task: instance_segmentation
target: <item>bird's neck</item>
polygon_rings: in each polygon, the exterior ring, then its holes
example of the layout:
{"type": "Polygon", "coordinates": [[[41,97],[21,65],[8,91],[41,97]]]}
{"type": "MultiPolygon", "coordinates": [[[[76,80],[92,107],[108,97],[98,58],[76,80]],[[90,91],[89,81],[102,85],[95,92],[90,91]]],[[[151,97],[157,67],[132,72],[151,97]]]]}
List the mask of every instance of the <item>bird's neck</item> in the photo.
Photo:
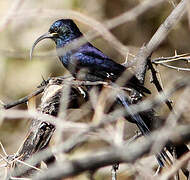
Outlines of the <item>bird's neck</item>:
{"type": "Polygon", "coordinates": [[[66,36],[62,36],[58,38],[57,37],[55,41],[56,43],[56,47],[59,48],[63,48],[70,43],[77,40],[78,38],[82,37],[82,33],[77,33],[79,34],[71,34],[68,36],[64,35],[66,36]]]}
{"type": "Polygon", "coordinates": [[[60,60],[65,67],[68,68],[69,64],[70,57],[75,51],[76,50],[72,48],[72,45],[71,47],[69,46],[68,45],[73,42],[76,41],[77,41],[77,39],[81,36],[68,36],[70,37],[57,38],[56,41],[56,49],[60,60]]]}

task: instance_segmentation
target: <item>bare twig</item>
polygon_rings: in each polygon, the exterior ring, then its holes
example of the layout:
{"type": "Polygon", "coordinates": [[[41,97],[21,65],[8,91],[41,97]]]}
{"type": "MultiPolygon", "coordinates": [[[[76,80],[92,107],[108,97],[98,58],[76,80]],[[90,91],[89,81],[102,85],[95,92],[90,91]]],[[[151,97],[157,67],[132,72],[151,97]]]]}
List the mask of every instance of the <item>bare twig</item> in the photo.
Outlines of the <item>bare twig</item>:
{"type": "Polygon", "coordinates": [[[45,87],[44,86],[40,88],[35,91],[29,95],[22,98],[16,101],[11,103],[5,104],[2,106],[6,109],[9,109],[17,105],[22,104],[28,102],[28,100],[35,96],[36,96],[41,93],[42,93],[45,87]]]}
{"type": "MultiPolygon", "coordinates": [[[[83,158],[70,161],[64,162],[60,165],[59,163],[55,165],[47,171],[41,174],[38,174],[33,177],[34,180],[36,179],[41,180],[45,179],[64,178],[71,176],[76,175],[87,170],[91,170],[95,169],[116,163],[129,162],[127,163],[133,162],[138,158],[142,156],[143,154],[148,153],[151,146],[154,141],[159,139],[158,132],[152,135],[149,139],[144,141],[139,144],[138,142],[134,143],[127,147],[125,145],[124,147],[112,148],[108,151],[93,155],[83,158]]],[[[168,141],[176,142],[176,143],[180,141],[180,143],[187,141],[190,139],[190,126],[185,126],[177,128],[171,132],[166,133],[165,139],[168,139],[168,141]]]]}
{"type": "Polygon", "coordinates": [[[155,64],[165,63],[169,62],[180,61],[190,62],[190,55],[189,57],[190,53],[185,53],[187,54],[182,54],[180,55],[176,54],[175,56],[167,57],[161,57],[153,59],[151,62],[155,64]]]}
{"type": "Polygon", "coordinates": [[[183,156],[178,160],[176,160],[172,167],[169,168],[168,171],[165,172],[160,175],[161,176],[157,178],[160,180],[167,180],[169,179],[181,168],[190,160],[190,152],[189,152],[183,156]]]}
{"type": "MultiPolygon", "coordinates": [[[[114,48],[118,51],[125,57],[128,51],[127,47],[117,40],[109,31],[111,29],[128,22],[134,20],[143,13],[147,11],[149,9],[165,1],[163,0],[156,0],[158,1],[150,0],[147,1],[144,1],[138,5],[134,8],[127,12],[122,14],[119,16],[105,22],[104,25],[96,20],[93,19],[78,12],[70,10],[62,10],[60,11],[56,9],[56,11],[49,9],[37,9],[33,10],[21,11],[13,15],[18,18],[25,18],[24,14],[27,14],[27,17],[32,16],[44,17],[53,18],[68,18],[68,17],[82,22],[88,25],[90,25],[93,30],[88,32],[85,36],[86,36],[88,40],[92,40],[100,35],[113,45],[114,48]]],[[[87,41],[83,38],[77,43],[77,47],[81,46],[81,45],[87,41]]],[[[52,52],[51,52],[47,54],[49,55],[47,56],[52,56],[52,52]]],[[[72,49],[76,48],[76,46],[71,46],[71,50],[72,49]]],[[[64,53],[63,51],[62,54],[64,53]]]]}
{"type": "Polygon", "coordinates": [[[119,167],[119,164],[114,164],[112,167],[111,173],[112,175],[112,180],[117,180],[117,171],[119,167]]]}
{"type": "Polygon", "coordinates": [[[16,156],[16,154],[12,155],[8,155],[5,150],[1,142],[0,144],[2,149],[5,155],[6,156],[4,156],[0,154],[0,155],[2,158],[1,160],[5,161],[5,164],[3,164],[0,166],[1,168],[3,167],[7,169],[5,169],[6,173],[5,173],[8,180],[8,178],[13,179],[19,179],[17,180],[24,179],[28,179],[26,178],[20,178],[12,177],[10,171],[11,173],[11,171],[13,168],[15,164],[15,162],[18,162],[27,166],[31,168],[36,170],[41,171],[40,169],[35,167],[35,166],[30,165],[20,160],[18,160],[22,158],[22,156],[16,156]]]}
{"type": "Polygon", "coordinates": [[[178,67],[171,65],[165,64],[169,62],[179,61],[182,60],[180,61],[184,61],[188,63],[190,62],[190,58],[189,53],[178,55],[175,53],[175,56],[169,57],[163,57],[157,58],[153,60],[152,59],[152,63],[156,64],[157,65],[161,65],[166,67],[169,68],[179,71],[185,71],[189,72],[190,70],[190,68],[186,68],[178,67]]]}
{"type": "MultiPolygon", "coordinates": [[[[51,77],[53,78],[49,78],[46,82],[46,83],[41,86],[36,90],[29,95],[26,96],[14,102],[9,103],[5,104],[4,103],[2,104],[4,109],[9,109],[20,104],[22,104],[28,102],[28,100],[35,96],[36,96],[43,92],[46,86],[51,79],[53,80],[55,78],[51,77]]],[[[99,81],[95,82],[85,81],[72,81],[72,84],[75,85],[79,86],[82,85],[80,86],[87,85],[91,86],[102,85],[107,85],[110,83],[99,81]]],[[[72,77],[68,76],[64,76],[66,77],[60,77],[60,81],[61,79],[64,80],[65,78],[65,83],[69,84],[71,79],[70,78],[72,77]],[[68,83],[66,79],[68,78],[68,83]]],[[[44,83],[43,81],[42,83],[44,83]]]]}
{"type": "Polygon", "coordinates": [[[167,36],[176,23],[181,19],[184,14],[186,9],[186,5],[188,1],[189,0],[182,0],[176,7],[172,12],[167,18],[164,22],[158,29],[146,46],[143,46],[140,50],[136,57],[135,56],[134,62],[136,62],[136,70],[137,74],[136,75],[139,80],[143,83],[144,81],[144,76],[146,71],[147,59],[158,47],[164,40],[167,36]]]}
{"type": "MultiPolygon", "coordinates": [[[[44,173],[35,175],[34,179],[48,179],[71,176],[89,170],[95,170],[98,168],[120,162],[125,162],[132,163],[146,154],[150,152],[155,143],[161,143],[163,146],[169,142],[178,143],[189,141],[190,137],[190,129],[189,125],[186,127],[176,127],[175,122],[173,129],[158,131],[152,134],[149,139],[141,142],[126,144],[122,147],[123,143],[122,133],[118,139],[122,141],[122,143],[113,143],[111,147],[101,154],[95,154],[91,156],[79,159],[64,161],[66,162],[55,163],[54,166],[44,173]]],[[[57,144],[52,147],[55,154],[69,152],[77,146],[92,139],[91,133],[94,133],[100,129],[111,123],[115,123],[119,117],[128,115],[126,111],[122,109],[118,109],[108,114],[104,114],[105,102],[100,102],[98,106],[102,105],[101,113],[99,110],[98,118],[93,118],[99,120],[96,124],[90,123],[88,124],[72,122],[74,116],[70,116],[70,121],[67,121],[66,111],[67,109],[67,104],[64,105],[60,112],[64,115],[62,120],[62,116],[57,118],[35,112],[32,115],[23,111],[10,111],[2,110],[4,117],[33,117],[41,121],[49,122],[61,129],[59,135],[67,128],[70,130],[74,128],[78,130],[66,141],[61,141],[61,135],[57,144]]],[[[42,16],[52,16],[53,18],[58,16],[74,18],[92,26],[94,30],[87,33],[87,38],[92,39],[96,37],[100,34],[115,46],[115,47],[122,55],[126,55],[127,47],[117,40],[109,31],[109,29],[113,28],[123,23],[133,20],[148,9],[157,5],[165,1],[161,0],[149,0],[143,2],[130,11],[123,14],[122,15],[108,21],[103,25],[97,21],[82,15],[82,14],[71,11],[64,10],[64,11],[39,10],[36,14],[30,14],[32,11],[26,13],[35,16],[42,12],[42,16]],[[97,30],[99,34],[94,33],[97,30]]],[[[147,58],[159,45],[165,38],[171,28],[175,24],[173,18],[179,20],[184,11],[184,5],[186,1],[183,0],[176,8],[173,12],[173,15],[171,19],[165,22],[166,28],[163,24],[159,29],[156,36],[162,35],[161,40],[155,38],[156,34],[147,45],[145,48],[145,54],[142,58],[147,58]],[[176,11],[180,9],[180,4],[184,4],[180,11],[176,11]]],[[[189,85],[189,79],[187,80],[183,80],[175,84],[173,89],[169,90],[152,100],[144,101],[138,104],[132,105],[129,109],[134,113],[138,113],[160,105],[163,101],[170,102],[166,99],[172,95],[176,90],[181,89],[189,85]]],[[[51,135],[49,139],[44,136],[43,132],[41,136],[33,139],[38,141],[32,141],[34,150],[29,156],[32,157],[29,161],[33,158],[34,165],[52,155],[50,148],[39,152],[42,148],[44,144],[48,145],[51,135]],[[35,148],[35,142],[37,145],[37,151],[35,148]]],[[[111,84],[103,82],[86,82],[82,81],[80,82],[73,80],[67,83],[65,82],[66,86],[80,86],[91,85],[95,86],[100,84],[116,91],[111,84]]],[[[44,91],[44,87],[38,90],[16,102],[4,106],[5,110],[18,104],[27,102],[32,97],[44,91]]],[[[140,63],[141,59],[138,56],[135,60],[137,61],[137,72],[140,77],[145,69],[147,64],[140,63]]],[[[74,48],[87,41],[83,39],[75,46],[67,48],[74,48]]],[[[159,91],[163,91],[158,81],[157,87],[159,91]]],[[[38,131],[39,127],[30,131],[30,135],[33,135],[34,130],[38,131]]],[[[156,153],[163,148],[160,147],[152,152],[156,153]]],[[[120,87],[118,91],[124,91],[128,89],[120,87]]],[[[25,147],[31,147],[28,141],[26,141],[25,147]]],[[[64,92],[64,95],[69,93],[67,87],[64,92]]],[[[101,99],[107,101],[108,98],[104,97],[101,99]]],[[[78,116],[74,118],[77,120],[82,116],[78,116]]],[[[99,133],[100,140],[103,133],[99,133]]],[[[18,17],[16,11],[14,17],[18,17]]],[[[116,170],[115,173],[112,177],[116,177],[116,170]]],[[[27,11],[20,12],[24,18],[22,13],[27,11]]],[[[22,173],[26,170],[23,168],[22,173]]],[[[139,53],[143,53],[144,49],[139,53]]],[[[114,136],[109,139],[114,139],[114,136]]],[[[24,149],[29,152],[32,148],[30,150],[24,149]]],[[[144,77],[140,79],[143,81],[144,77]]],[[[64,53],[62,50],[60,53],[64,53]]],[[[62,88],[60,84],[60,89],[62,88]]]]}
{"type": "MultiPolygon", "coordinates": [[[[66,141],[65,142],[58,145],[54,148],[53,147],[53,152],[56,154],[62,152],[69,152],[78,145],[83,143],[87,141],[89,137],[88,135],[90,132],[94,132],[98,129],[105,126],[107,124],[114,122],[116,122],[118,117],[124,116],[126,115],[126,111],[118,109],[113,112],[103,116],[102,119],[97,125],[91,124],[84,129],[81,129],[80,133],[73,134],[72,138],[70,138],[66,141]]],[[[159,94],[159,97],[153,101],[146,101],[146,103],[143,102],[138,105],[132,105],[131,107],[131,111],[135,114],[141,112],[139,111],[144,111],[159,104],[160,103],[166,98],[178,89],[179,89],[189,84],[189,79],[187,79],[187,80],[183,82],[181,81],[174,86],[170,91],[166,92],[165,96],[160,96],[159,94]]],[[[48,158],[48,157],[52,156],[52,152],[48,149],[44,151],[42,151],[33,156],[33,161],[30,160],[30,164],[36,163],[48,158]]],[[[57,121],[56,118],[55,119],[59,126],[63,125],[63,127],[67,124],[64,124],[62,119],[62,123],[60,124],[60,121],[57,121]]],[[[46,117],[45,119],[41,118],[44,116],[40,116],[40,118],[46,121],[50,118],[46,117]]],[[[160,134],[165,134],[163,133],[162,133],[160,134]]]]}
{"type": "Polygon", "coordinates": [[[183,71],[190,72],[190,68],[186,68],[178,67],[166,64],[167,63],[158,63],[161,65],[165,67],[179,71],[183,71]]]}
{"type": "Polygon", "coordinates": [[[1,31],[11,22],[14,17],[15,19],[15,13],[17,14],[19,9],[20,9],[22,5],[24,2],[24,0],[16,0],[12,5],[12,6],[7,14],[1,22],[0,27],[0,31],[1,31]]]}
{"type": "MultiPolygon", "coordinates": [[[[148,67],[150,68],[152,75],[152,79],[153,77],[152,81],[156,87],[158,91],[158,92],[162,92],[163,90],[161,86],[159,81],[158,80],[156,73],[157,75],[157,73],[152,64],[150,60],[148,60],[148,67]]],[[[174,109],[173,108],[169,100],[167,98],[166,103],[167,105],[170,110],[174,109]]]]}

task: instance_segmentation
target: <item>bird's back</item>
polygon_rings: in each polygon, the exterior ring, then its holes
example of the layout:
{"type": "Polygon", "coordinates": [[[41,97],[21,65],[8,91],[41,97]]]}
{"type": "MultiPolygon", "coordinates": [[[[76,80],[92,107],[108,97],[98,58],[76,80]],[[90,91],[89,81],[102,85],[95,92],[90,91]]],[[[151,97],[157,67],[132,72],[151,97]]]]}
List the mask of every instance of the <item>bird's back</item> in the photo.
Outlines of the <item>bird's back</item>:
{"type": "Polygon", "coordinates": [[[73,73],[73,69],[69,71],[75,76],[77,75],[75,74],[81,72],[82,68],[86,70],[82,71],[86,73],[84,80],[95,81],[99,80],[100,81],[104,81],[108,80],[114,82],[126,71],[126,77],[125,75],[122,77],[126,79],[126,83],[123,85],[126,85],[135,89],[141,92],[150,93],[150,91],[140,84],[140,83],[136,77],[131,71],[124,66],[114,61],[107,56],[101,51],[88,42],[80,47],[76,50],[72,52],[69,58],[70,67],[71,67],[75,66],[75,70],[73,73]]]}

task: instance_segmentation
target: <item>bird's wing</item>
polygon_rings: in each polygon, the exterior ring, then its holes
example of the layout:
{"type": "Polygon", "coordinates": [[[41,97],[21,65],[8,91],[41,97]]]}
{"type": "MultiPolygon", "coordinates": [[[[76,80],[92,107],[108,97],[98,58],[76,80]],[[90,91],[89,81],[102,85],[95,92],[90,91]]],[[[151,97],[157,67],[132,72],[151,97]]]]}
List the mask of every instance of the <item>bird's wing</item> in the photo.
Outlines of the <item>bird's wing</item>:
{"type": "Polygon", "coordinates": [[[89,72],[101,78],[103,79],[101,80],[108,79],[109,79],[113,81],[117,79],[126,68],[110,59],[103,53],[99,50],[91,45],[88,44],[88,45],[82,47],[70,57],[70,63],[75,64],[78,69],[85,68],[87,68],[89,72]]]}
{"type": "MultiPolygon", "coordinates": [[[[81,70],[82,68],[86,68],[87,69],[87,73],[95,77],[94,79],[97,80],[110,80],[114,82],[117,78],[118,79],[121,75],[126,69],[123,65],[117,63],[111,59],[109,58],[102,52],[93,46],[88,44],[89,45],[83,46],[77,51],[71,55],[70,59],[70,63],[74,65],[76,69],[81,70]]],[[[150,93],[150,91],[140,84],[138,80],[132,73],[133,72],[127,71],[130,76],[130,80],[125,84],[135,89],[140,92],[150,93]]]]}

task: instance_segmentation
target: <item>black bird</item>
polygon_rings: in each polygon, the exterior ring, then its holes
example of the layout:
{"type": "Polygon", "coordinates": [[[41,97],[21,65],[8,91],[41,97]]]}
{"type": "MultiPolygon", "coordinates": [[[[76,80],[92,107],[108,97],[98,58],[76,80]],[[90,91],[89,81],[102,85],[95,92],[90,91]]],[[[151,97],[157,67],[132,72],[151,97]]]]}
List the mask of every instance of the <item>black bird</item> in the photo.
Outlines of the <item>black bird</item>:
{"type": "MultiPolygon", "coordinates": [[[[122,65],[117,63],[111,59],[107,56],[101,51],[88,42],[75,49],[69,50],[64,54],[57,53],[59,54],[59,58],[62,63],[67,70],[69,70],[72,75],[76,78],[81,80],[96,81],[104,81],[108,80],[114,82],[126,71],[126,67],[122,65]]],[[[56,49],[60,52],[59,50],[67,45],[72,42],[83,36],[79,29],[72,19],[62,19],[53,23],[50,28],[48,32],[38,38],[33,45],[30,55],[32,59],[32,54],[35,46],[39,42],[44,39],[50,38],[54,41],[56,45],[56,49]]],[[[127,73],[130,77],[128,81],[126,82],[126,86],[134,89],[138,92],[143,94],[144,93],[150,93],[150,91],[140,84],[137,78],[127,69],[127,73]]],[[[149,131],[147,126],[139,115],[131,115],[130,121],[135,122],[143,134],[148,134],[149,131]]],[[[123,96],[119,95],[118,94],[118,98],[126,109],[130,109],[127,107],[131,104],[125,100],[124,100],[123,96]]]]}
{"type": "MultiPolygon", "coordinates": [[[[104,80],[110,80],[113,82],[115,82],[127,68],[122,65],[117,63],[111,59],[107,56],[101,51],[88,42],[79,47],[68,51],[64,54],[58,53],[60,60],[65,67],[75,78],[83,80],[95,81],[100,80],[100,81],[104,80]]],[[[37,39],[33,45],[30,55],[32,57],[33,50],[37,43],[42,40],[48,38],[52,39],[56,43],[56,48],[59,52],[60,48],[64,48],[66,46],[70,43],[75,41],[79,38],[83,36],[79,29],[76,25],[73,20],[69,19],[62,19],[53,23],[50,28],[48,32],[37,39]]],[[[135,89],[140,92],[150,93],[150,91],[140,84],[138,80],[135,76],[132,75],[128,69],[128,75],[131,77],[129,81],[127,81],[127,86],[135,89]]]]}
{"type": "MultiPolygon", "coordinates": [[[[101,51],[88,42],[86,43],[77,48],[73,49],[67,51],[63,54],[58,53],[59,58],[62,63],[66,69],[70,71],[70,72],[76,79],[92,81],[110,81],[114,83],[127,69],[122,65],[117,63],[111,59],[107,56],[101,51]]],[[[56,49],[59,50],[60,48],[64,49],[68,44],[77,40],[83,36],[79,29],[72,19],[62,19],[53,23],[47,33],[39,37],[34,43],[31,50],[30,57],[32,57],[33,50],[37,43],[44,39],[50,38],[54,41],[56,45],[56,49]]],[[[125,107],[129,114],[128,119],[137,125],[142,133],[142,134],[146,135],[149,133],[149,129],[143,119],[143,117],[139,114],[133,114],[130,110],[129,105],[130,107],[131,102],[129,101],[123,96],[120,93],[117,97],[121,104],[125,107]]],[[[127,70],[130,78],[126,83],[125,86],[133,89],[140,94],[146,93],[150,93],[150,91],[140,84],[138,80],[134,75],[130,74],[130,70],[127,70]]],[[[159,164],[163,165],[162,161],[158,157],[159,164]]]]}

